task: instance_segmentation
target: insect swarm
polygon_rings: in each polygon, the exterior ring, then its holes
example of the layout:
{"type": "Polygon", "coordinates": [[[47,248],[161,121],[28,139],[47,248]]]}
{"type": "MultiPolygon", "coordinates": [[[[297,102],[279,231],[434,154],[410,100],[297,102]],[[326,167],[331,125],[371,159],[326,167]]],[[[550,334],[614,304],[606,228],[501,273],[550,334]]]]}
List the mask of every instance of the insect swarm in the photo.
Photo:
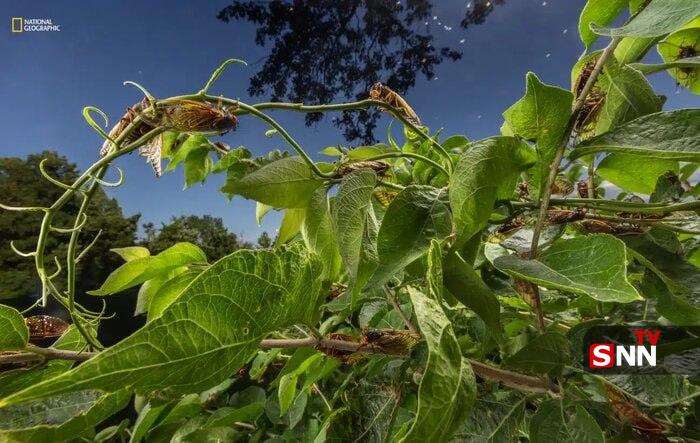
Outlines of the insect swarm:
{"type": "MultiPolygon", "coordinates": [[[[178,132],[214,132],[220,134],[224,134],[231,130],[235,130],[237,126],[237,119],[231,109],[191,100],[178,100],[155,106],[156,110],[151,109],[151,104],[145,99],[128,108],[125,114],[109,133],[109,139],[104,142],[99,154],[103,156],[108,153],[113,145],[112,141],[121,135],[130,124],[136,122],[136,118],[140,117],[136,127],[124,138],[123,143],[132,143],[155,128],[159,127],[178,132]]],[[[162,172],[161,163],[163,140],[163,133],[139,148],[139,153],[152,167],[156,176],[160,176],[162,172]]]]}

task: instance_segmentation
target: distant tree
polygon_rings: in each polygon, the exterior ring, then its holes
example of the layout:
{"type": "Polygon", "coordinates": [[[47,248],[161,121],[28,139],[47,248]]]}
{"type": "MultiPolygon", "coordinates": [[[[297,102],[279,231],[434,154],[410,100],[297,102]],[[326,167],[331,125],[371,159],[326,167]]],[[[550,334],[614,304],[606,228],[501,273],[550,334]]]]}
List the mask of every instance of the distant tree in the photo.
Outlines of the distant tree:
{"type": "MultiPolygon", "coordinates": [[[[109,273],[121,264],[121,258],[108,252],[110,248],[134,244],[139,214],[125,218],[120,207],[115,199],[108,198],[99,187],[87,212],[88,219],[79,239],[80,246],[85,246],[101,231],[101,235],[78,267],[78,294],[99,287],[109,273]]],[[[2,192],[0,199],[5,204],[19,206],[48,206],[65,191],[47,182],[41,175],[38,167],[41,160],[46,158],[45,170],[58,180],[69,183],[80,174],[75,164],[68,162],[66,158],[50,150],[39,154],[31,154],[25,159],[13,157],[0,158],[0,188],[2,192]]],[[[30,303],[29,296],[38,293],[38,282],[33,260],[18,256],[8,247],[11,239],[20,250],[29,251],[35,249],[42,213],[15,212],[0,210],[0,299],[24,298],[16,301],[19,306],[30,303]]],[[[54,223],[58,228],[72,226],[80,201],[76,199],[68,202],[55,216],[54,223]]],[[[52,256],[56,254],[60,258],[66,253],[64,235],[55,234],[50,236],[47,245],[47,266],[53,266],[52,256]]]]}
{"type": "Polygon", "coordinates": [[[260,248],[269,248],[272,246],[273,242],[271,238],[268,233],[265,231],[258,236],[257,243],[260,248]]]}
{"type": "MultiPolygon", "coordinates": [[[[428,26],[423,25],[431,16],[432,3],[426,0],[412,0],[400,2],[393,0],[295,0],[291,1],[273,0],[269,2],[251,1],[235,1],[220,11],[217,17],[226,22],[234,20],[246,20],[258,25],[255,41],[261,47],[271,42],[272,46],[261,68],[252,79],[248,91],[252,96],[269,95],[274,100],[314,103],[329,103],[336,99],[363,99],[374,82],[381,81],[399,93],[404,93],[414,85],[419,74],[432,79],[435,67],[446,59],[458,60],[462,53],[447,47],[435,47],[428,26]]],[[[373,132],[379,115],[378,111],[344,112],[334,123],[343,130],[347,141],[360,140],[367,143],[374,141],[373,132]]],[[[310,125],[321,120],[322,114],[307,114],[306,123],[310,125]]]]}
{"type": "Polygon", "coordinates": [[[237,235],[228,231],[221,218],[206,215],[202,216],[189,215],[173,217],[169,224],[164,224],[159,228],[155,228],[153,223],[143,224],[145,237],[142,243],[153,253],[158,253],[178,242],[189,242],[200,246],[210,261],[214,261],[239,249],[252,248],[252,244],[239,239],[237,235]]]}

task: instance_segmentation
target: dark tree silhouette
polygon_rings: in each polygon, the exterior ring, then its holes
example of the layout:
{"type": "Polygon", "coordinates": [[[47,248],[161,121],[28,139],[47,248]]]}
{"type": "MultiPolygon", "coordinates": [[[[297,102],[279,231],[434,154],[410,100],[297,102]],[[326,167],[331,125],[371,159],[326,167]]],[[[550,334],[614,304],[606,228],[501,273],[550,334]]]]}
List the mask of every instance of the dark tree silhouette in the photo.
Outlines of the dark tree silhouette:
{"type": "Polygon", "coordinates": [[[469,4],[470,6],[465,15],[464,19],[461,21],[460,26],[466,29],[473,25],[483,24],[486,18],[494,9],[494,5],[501,5],[505,4],[505,0],[475,0],[469,4]]]}
{"type": "MultiPolygon", "coordinates": [[[[433,47],[433,37],[422,24],[431,14],[432,4],[425,0],[407,0],[399,2],[392,0],[294,0],[290,1],[274,0],[269,2],[251,1],[236,1],[219,12],[218,18],[226,22],[234,20],[246,20],[258,25],[255,41],[260,47],[271,43],[271,49],[260,70],[251,80],[249,91],[252,96],[269,95],[274,100],[313,103],[326,103],[339,99],[363,99],[374,82],[381,81],[397,92],[404,93],[415,84],[417,75],[422,74],[427,78],[434,77],[434,68],[446,59],[458,60],[462,53],[447,47],[433,47]]],[[[345,112],[333,122],[343,130],[347,141],[360,140],[367,143],[374,141],[373,132],[379,115],[377,111],[345,112]]],[[[319,114],[308,114],[305,121],[310,125],[323,118],[319,114]]]]}

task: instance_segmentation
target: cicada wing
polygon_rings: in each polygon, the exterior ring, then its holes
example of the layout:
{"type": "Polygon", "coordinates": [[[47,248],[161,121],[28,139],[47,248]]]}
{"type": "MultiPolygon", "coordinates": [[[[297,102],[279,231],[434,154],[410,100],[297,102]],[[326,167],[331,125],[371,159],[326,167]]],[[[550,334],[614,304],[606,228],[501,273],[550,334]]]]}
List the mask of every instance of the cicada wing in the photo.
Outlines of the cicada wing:
{"type": "Polygon", "coordinates": [[[161,156],[163,139],[163,135],[160,134],[147,144],[139,148],[139,154],[146,159],[153,169],[156,177],[160,177],[162,173],[161,160],[161,156]]]}

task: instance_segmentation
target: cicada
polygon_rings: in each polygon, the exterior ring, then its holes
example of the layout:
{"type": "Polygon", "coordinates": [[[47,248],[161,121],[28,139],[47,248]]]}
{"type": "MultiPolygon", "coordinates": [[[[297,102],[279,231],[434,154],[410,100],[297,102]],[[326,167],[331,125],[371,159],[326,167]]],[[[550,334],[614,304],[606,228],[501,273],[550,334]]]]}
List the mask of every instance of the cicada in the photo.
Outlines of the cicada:
{"type": "Polygon", "coordinates": [[[627,399],[625,394],[616,387],[609,383],[605,383],[605,389],[607,397],[615,413],[623,420],[627,422],[638,432],[646,436],[662,434],[665,429],[664,425],[654,418],[641,411],[627,399]]]}
{"type": "Polygon", "coordinates": [[[395,191],[375,191],[373,195],[382,206],[382,207],[387,208],[390,204],[393,199],[399,194],[395,191]]]}
{"type": "Polygon", "coordinates": [[[380,161],[367,160],[369,161],[360,161],[340,164],[336,170],[333,178],[341,178],[355,171],[365,169],[374,171],[379,177],[385,177],[390,167],[390,164],[380,161]]]}
{"type": "Polygon", "coordinates": [[[376,82],[371,88],[369,92],[369,97],[373,100],[381,101],[397,109],[408,122],[421,127],[420,119],[416,113],[406,101],[406,100],[393,90],[379,82],[376,82]]]}
{"type": "Polygon", "coordinates": [[[53,338],[61,336],[68,328],[69,324],[59,318],[45,315],[37,315],[25,318],[25,322],[29,331],[29,336],[30,340],[39,340],[47,338],[53,338]]]}
{"type": "MultiPolygon", "coordinates": [[[[590,131],[594,125],[605,101],[606,93],[596,86],[593,86],[585,97],[574,124],[574,131],[580,135],[590,131]]],[[[597,60],[595,59],[590,61],[584,66],[575,83],[574,90],[577,98],[579,98],[595,67],[597,60]]]]}
{"type": "Polygon", "coordinates": [[[362,346],[372,346],[376,348],[382,353],[388,355],[400,356],[407,355],[410,351],[420,340],[421,336],[412,332],[407,330],[385,329],[369,329],[364,331],[361,340],[362,346]]]}
{"type": "MultiPolygon", "coordinates": [[[[237,128],[237,119],[231,109],[191,100],[178,100],[156,105],[155,111],[146,99],[145,99],[139,103],[128,108],[126,113],[112,129],[109,134],[109,139],[114,140],[120,136],[129,125],[136,121],[136,116],[140,117],[137,124],[122,141],[122,145],[133,143],[153,129],[158,127],[177,132],[212,132],[223,134],[237,128]]],[[[139,148],[139,154],[144,157],[152,167],[157,177],[161,175],[161,159],[163,140],[163,135],[161,134],[139,148]]],[[[111,150],[113,143],[108,139],[103,144],[100,153],[103,157],[111,150]]]]}

